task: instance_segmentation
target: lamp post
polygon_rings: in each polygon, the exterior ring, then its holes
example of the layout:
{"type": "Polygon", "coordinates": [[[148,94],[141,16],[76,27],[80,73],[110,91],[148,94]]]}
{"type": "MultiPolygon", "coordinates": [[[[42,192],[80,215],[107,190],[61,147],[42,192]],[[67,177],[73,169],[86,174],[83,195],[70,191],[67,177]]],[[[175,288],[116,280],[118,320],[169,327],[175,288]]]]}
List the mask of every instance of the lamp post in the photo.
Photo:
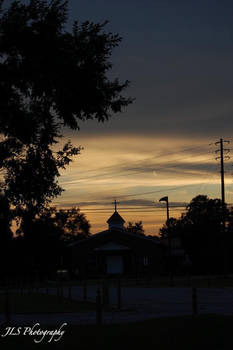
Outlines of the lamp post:
{"type": "Polygon", "coordinates": [[[169,258],[168,256],[169,262],[169,269],[171,280],[172,282],[173,277],[172,270],[171,253],[171,243],[170,234],[169,230],[170,232],[169,223],[169,205],[168,196],[164,196],[166,197],[162,197],[159,201],[160,202],[166,202],[167,214],[167,222],[168,232],[167,236],[168,240],[168,252],[169,258]]]}
{"type": "Polygon", "coordinates": [[[164,196],[166,197],[162,197],[159,201],[160,202],[166,202],[167,206],[166,204],[167,212],[167,222],[169,219],[169,205],[168,196],[164,196]]]}

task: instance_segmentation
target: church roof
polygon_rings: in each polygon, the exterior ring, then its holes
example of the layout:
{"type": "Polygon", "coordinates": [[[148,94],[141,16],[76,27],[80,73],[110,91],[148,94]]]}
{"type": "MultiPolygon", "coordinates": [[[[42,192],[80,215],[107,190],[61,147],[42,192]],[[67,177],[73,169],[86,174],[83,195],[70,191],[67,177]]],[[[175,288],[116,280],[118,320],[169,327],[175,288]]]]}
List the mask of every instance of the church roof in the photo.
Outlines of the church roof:
{"type": "Polygon", "coordinates": [[[108,225],[109,223],[113,223],[114,221],[114,223],[118,222],[121,223],[125,223],[125,221],[116,210],[112,215],[107,221],[108,225]]]}
{"type": "Polygon", "coordinates": [[[141,253],[146,249],[153,250],[157,248],[162,249],[161,243],[146,236],[143,236],[127,232],[126,230],[121,230],[113,229],[111,230],[107,230],[91,235],[84,239],[73,242],[66,247],[71,248],[80,249],[81,254],[85,253],[85,249],[89,250],[98,246],[103,243],[110,242],[116,242],[120,244],[133,248],[137,249],[141,253]]]}

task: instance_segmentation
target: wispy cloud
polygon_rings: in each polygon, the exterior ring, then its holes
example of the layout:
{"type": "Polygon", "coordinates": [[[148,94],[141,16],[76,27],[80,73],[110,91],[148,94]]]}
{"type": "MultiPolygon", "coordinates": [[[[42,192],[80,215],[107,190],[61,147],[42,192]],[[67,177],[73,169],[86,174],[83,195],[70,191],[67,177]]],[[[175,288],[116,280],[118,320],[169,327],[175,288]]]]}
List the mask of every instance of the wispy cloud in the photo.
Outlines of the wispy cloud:
{"type": "MultiPolygon", "coordinates": [[[[219,163],[215,159],[214,147],[209,145],[212,140],[171,138],[157,138],[145,137],[141,135],[135,136],[117,135],[96,137],[94,138],[86,135],[78,138],[78,143],[84,145],[85,149],[75,160],[67,170],[63,172],[60,181],[66,191],[54,202],[59,206],[65,207],[78,206],[91,217],[91,221],[95,228],[95,223],[101,226],[100,219],[104,224],[113,209],[112,203],[115,198],[120,202],[119,209],[133,221],[139,217],[146,222],[146,227],[151,230],[150,222],[156,215],[160,215],[162,224],[164,217],[164,204],[157,202],[164,194],[169,196],[170,207],[174,209],[173,215],[178,216],[193,197],[200,193],[205,193],[212,197],[219,197],[220,186],[219,163]]],[[[230,173],[226,173],[226,185],[230,186],[232,182],[230,173]]],[[[231,166],[226,162],[226,170],[231,166]]],[[[72,142],[77,143],[75,137],[72,142]]]]}

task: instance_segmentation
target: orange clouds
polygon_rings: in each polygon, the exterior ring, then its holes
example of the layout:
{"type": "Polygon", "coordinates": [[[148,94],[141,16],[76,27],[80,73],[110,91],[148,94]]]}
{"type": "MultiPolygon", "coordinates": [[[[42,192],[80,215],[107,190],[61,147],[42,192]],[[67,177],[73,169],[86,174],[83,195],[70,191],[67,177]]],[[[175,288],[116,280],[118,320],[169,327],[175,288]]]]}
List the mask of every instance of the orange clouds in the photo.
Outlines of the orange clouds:
{"type": "MultiPolygon", "coordinates": [[[[129,209],[123,211],[125,200],[138,199],[148,200],[152,203],[157,201],[162,195],[169,195],[169,202],[189,202],[196,194],[203,193],[213,197],[219,197],[219,165],[216,161],[214,152],[215,148],[210,146],[208,140],[198,139],[148,137],[140,135],[131,136],[123,135],[119,136],[115,135],[89,136],[79,133],[77,138],[73,136],[71,141],[75,144],[81,144],[84,148],[81,155],[76,158],[67,169],[61,173],[60,183],[66,191],[53,203],[60,206],[80,206],[82,211],[86,213],[91,223],[93,232],[106,228],[105,222],[112,211],[111,203],[116,197],[121,203],[119,209],[126,221],[135,221],[142,220],[147,232],[154,235],[165,221],[164,213],[155,208],[150,203],[149,207],[144,204],[139,207],[134,203],[129,209]],[[92,201],[92,207],[88,203],[92,201]]],[[[174,211],[171,215],[176,217],[180,215],[181,209],[174,211]]],[[[230,185],[232,181],[229,174],[226,178],[226,184],[230,185]]]]}

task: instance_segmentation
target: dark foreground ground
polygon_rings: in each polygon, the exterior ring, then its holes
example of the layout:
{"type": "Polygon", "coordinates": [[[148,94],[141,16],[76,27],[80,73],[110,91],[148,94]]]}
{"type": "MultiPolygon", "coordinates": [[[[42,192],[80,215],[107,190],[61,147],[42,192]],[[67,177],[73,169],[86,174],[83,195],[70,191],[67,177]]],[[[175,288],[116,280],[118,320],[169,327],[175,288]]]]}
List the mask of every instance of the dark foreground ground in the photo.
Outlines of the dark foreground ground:
{"type": "MultiPolygon", "coordinates": [[[[38,345],[34,341],[39,339],[38,337],[26,335],[0,337],[0,349],[67,349],[65,350],[74,349],[118,349],[125,348],[134,349],[139,348],[143,350],[147,348],[163,349],[196,350],[200,348],[215,350],[233,349],[233,316],[226,316],[204,315],[206,316],[167,318],[145,321],[141,323],[114,325],[90,326],[76,326],[68,325],[64,328],[66,331],[62,338],[57,342],[48,342],[49,336],[45,337],[38,345]]],[[[48,326],[42,325],[41,329],[54,329],[59,326],[48,326]]],[[[1,326],[1,335],[5,333],[5,327],[1,326]]]]}

